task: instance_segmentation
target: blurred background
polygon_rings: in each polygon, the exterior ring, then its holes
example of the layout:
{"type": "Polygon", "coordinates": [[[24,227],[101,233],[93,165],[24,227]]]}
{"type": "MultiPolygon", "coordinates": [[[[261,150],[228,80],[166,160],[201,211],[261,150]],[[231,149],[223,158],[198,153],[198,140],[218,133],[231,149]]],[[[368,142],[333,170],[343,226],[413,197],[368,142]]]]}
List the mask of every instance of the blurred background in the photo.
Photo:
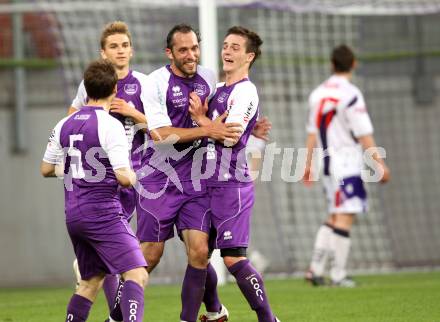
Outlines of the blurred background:
{"type": "MultiPolygon", "coordinates": [[[[308,189],[294,180],[297,149],[305,146],[305,125],[308,93],[330,74],[329,55],[334,46],[345,43],[353,47],[360,61],[354,81],[363,91],[374,126],[377,144],[387,149],[386,161],[392,171],[392,181],[385,186],[369,183],[370,209],[368,215],[360,216],[354,229],[350,267],[353,272],[376,273],[410,269],[429,270],[440,266],[440,83],[440,0],[294,0],[236,1],[217,0],[218,39],[220,43],[229,26],[242,25],[258,32],[264,41],[262,58],[252,68],[251,77],[259,89],[261,112],[273,123],[270,142],[283,150],[275,156],[271,179],[258,178],[256,203],[252,225],[251,250],[259,252],[267,265],[266,274],[302,274],[307,268],[316,231],[326,215],[325,204],[319,183],[308,189]]],[[[199,0],[147,0],[103,1],[41,0],[26,1],[0,0],[0,179],[0,286],[62,285],[73,283],[72,262],[74,255],[64,224],[64,197],[61,180],[40,178],[39,166],[51,129],[67,112],[87,63],[99,56],[99,37],[104,24],[116,20],[123,20],[129,25],[133,38],[135,52],[132,68],[147,74],[167,62],[164,51],[166,33],[174,25],[183,21],[199,28],[199,0]]],[[[165,255],[150,281],[160,283],[181,281],[186,265],[186,256],[180,240],[174,239],[167,243],[165,255]]]]}

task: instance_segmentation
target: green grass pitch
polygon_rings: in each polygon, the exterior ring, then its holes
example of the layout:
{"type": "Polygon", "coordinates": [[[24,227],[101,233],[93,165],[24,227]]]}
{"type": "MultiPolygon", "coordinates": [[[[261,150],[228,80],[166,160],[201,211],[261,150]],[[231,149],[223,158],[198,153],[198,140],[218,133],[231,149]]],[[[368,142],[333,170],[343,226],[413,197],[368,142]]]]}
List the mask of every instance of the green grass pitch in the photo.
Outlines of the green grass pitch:
{"type": "MultiPolygon", "coordinates": [[[[270,280],[265,283],[273,309],[282,322],[440,322],[440,272],[429,273],[412,273],[372,276],[360,276],[355,278],[359,285],[356,289],[324,288],[313,288],[300,279],[270,280]]],[[[30,289],[0,289],[0,322],[57,322],[64,321],[66,304],[71,295],[72,290],[68,288],[34,288],[30,289]]],[[[179,322],[180,302],[180,287],[152,285],[146,289],[146,307],[144,321],[165,322],[179,322]]],[[[229,284],[219,289],[220,296],[230,312],[230,322],[257,322],[256,316],[249,308],[235,284],[229,284]]],[[[88,322],[103,322],[107,313],[103,294],[100,294],[92,310],[88,322]]]]}

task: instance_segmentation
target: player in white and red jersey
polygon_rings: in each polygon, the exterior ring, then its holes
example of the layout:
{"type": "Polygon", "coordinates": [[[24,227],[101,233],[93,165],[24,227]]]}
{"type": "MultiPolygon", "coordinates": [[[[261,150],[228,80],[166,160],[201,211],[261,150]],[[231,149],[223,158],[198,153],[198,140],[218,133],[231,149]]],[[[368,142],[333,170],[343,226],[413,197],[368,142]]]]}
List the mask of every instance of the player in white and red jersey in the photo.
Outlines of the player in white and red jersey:
{"type": "Polygon", "coordinates": [[[317,143],[323,152],[323,182],[328,202],[328,219],[320,228],[316,237],[310,268],[305,277],[315,285],[324,284],[323,274],[326,262],[330,254],[334,256],[330,273],[331,280],[334,285],[349,287],[356,286],[353,280],[347,278],[346,267],[350,246],[350,231],[356,214],[365,212],[367,208],[367,196],[361,176],[361,172],[364,166],[364,150],[368,150],[373,158],[376,170],[380,177],[380,182],[387,182],[390,177],[390,172],[377,150],[373,135],[373,128],[362,93],[357,87],[350,82],[353,70],[356,65],[356,61],[352,50],[344,44],[333,49],[331,58],[334,74],[314,90],[309,97],[310,108],[307,129],[307,160],[304,178],[306,184],[311,184],[312,152],[317,143]]]}

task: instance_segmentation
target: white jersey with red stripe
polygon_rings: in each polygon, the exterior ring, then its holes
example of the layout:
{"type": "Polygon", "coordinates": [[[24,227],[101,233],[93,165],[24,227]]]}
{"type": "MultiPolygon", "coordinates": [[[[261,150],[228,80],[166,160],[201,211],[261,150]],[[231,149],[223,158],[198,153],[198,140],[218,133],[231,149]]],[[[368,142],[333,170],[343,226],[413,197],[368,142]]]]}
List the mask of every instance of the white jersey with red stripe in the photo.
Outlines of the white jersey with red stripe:
{"type": "Polygon", "coordinates": [[[363,167],[363,151],[357,139],[362,136],[373,134],[373,127],[367,111],[364,99],[362,93],[356,86],[351,83],[347,77],[338,75],[333,75],[314,90],[309,97],[309,102],[310,108],[307,128],[307,132],[317,135],[319,144],[324,152],[324,161],[323,163],[324,175],[330,175],[337,180],[360,174],[363,167]]]}

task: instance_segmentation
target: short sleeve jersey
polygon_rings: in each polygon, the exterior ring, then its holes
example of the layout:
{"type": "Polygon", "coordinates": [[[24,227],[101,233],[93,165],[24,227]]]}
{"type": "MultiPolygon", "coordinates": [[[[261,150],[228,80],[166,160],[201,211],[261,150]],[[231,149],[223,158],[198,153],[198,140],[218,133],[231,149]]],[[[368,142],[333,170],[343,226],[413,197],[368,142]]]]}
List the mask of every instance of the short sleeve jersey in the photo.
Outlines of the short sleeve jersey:
{"type": "MultiPolygon", "coordinates": [[[[191,92],[195,92],[203,102],[211,97],[215,90],[216,79],[213,71],[201,66],[197,66],[197,72],[193,77],[187,78],[177,76],[172,72],[171,67],[168,65],[154,71],[148,75],[148,83],[144,102],[146,107],[145,112],[148,122],[148,130],[152,131],[159,128],[169,126],[181,128],[195,128],[197,125],[191,118],[189,111],[189,96],[191,92]]],[[[173,150],[162,151],[150,140],[146,151],[142,159],[142,166],[151,165],[155,170],[139,180],[143,183],[159,183],[167,181],[167,174],[154,166],[154,159],[161,160],[174,169],[180,181],[191,181],[191,170],[194,152],[200,145],[202,140],[197,140],[193,142],[183,143],[177,143],[173,145],[173,150]]]]}
{"type": "Polygon", "coordinates": [[[118,184],[114,170],[130,166],[128,146],[124,128],[120,122],[111,116],[100,107],[84,106],[78,111],[60,121],[55,127],[50,136],[43,160],[51,164],[64,164],[65,210],[67,222],[81,217],[110,216],[121,213],[121,206],[117,192],[118,184]]]}
{"type": "Polygon", "coordinates": [[[337,75],[333,75],[327,80],[316,88],[311,94],[309,98],[309,116],[307,124],[307,132],[317,134],[320,146],[325,151],[324,158],[324,175],[331,175],[341,178],[359,174],[363,167],[362,148],[358,142],[357,138],[366,135],[373,134],[373,127],[366,106],[364,98],[360,90],[345,77],[337,75]]]}
{"type": "MultiPolygon", "coordinates": [[[[135,71],[130,71],[126,77],[117,81],[117,92],[116,97],[125,100],[130,105],[137,109],[141,113],[145,114],[144,105],[145,107],[143,93],[145,90],[147,76],[145,74],[135,71]]],[[[136,131],[135,123],[131,117],[127,117],[117,113],[110,112],[110,114],[121,122],[125,129],[128,142],[128,147],[131,152],[131,159],[133,167],[136,171],[140,166],[142,147],[145,142],[145,133],[140,129],[136,131]]],[[[82,80],[79,86],[77,94],[72,103],[72,106],[79,109],[87,103],[87,94],[82,80]]]]}
{"type": "Polygon", "coordinates": [[[249,176],[246,155],[246,145],[254,127],[258,117],[258,113],[259,99],[256,87],[253,83],[246,78],[238,82],[228,86],[224,83],[218,84],[216,92],[209,104],[208,116],[213,120],[228,110],[228,115],[225,121],[227,123],[240,123],[243,129],[243,132],[238,142],[232,147],[225,146],[223,142],[215,142],[210,139],[208,140],[206,156],[206,171],[214,174],[207,179],[207,186],[242,186],[252,184],[249,176]],[[212,168],[215,168],[213,172],[212,168]]]}

